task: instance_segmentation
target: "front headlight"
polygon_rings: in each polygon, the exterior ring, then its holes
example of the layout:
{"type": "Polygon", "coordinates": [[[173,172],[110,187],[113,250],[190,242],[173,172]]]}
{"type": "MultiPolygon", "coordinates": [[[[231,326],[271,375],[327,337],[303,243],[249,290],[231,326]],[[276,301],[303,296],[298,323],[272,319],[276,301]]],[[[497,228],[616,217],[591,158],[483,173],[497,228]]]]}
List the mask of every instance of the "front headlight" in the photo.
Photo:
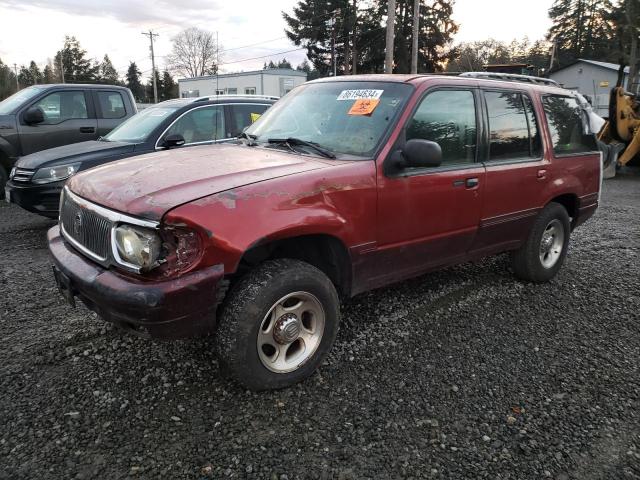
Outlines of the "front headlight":
{"type": "Polygon", "coordinates": [[[116,260],[123,265],[127,267],[131,267],[142,270],[148,270],[156,266],[161,253],[162,243],[160,237],[156,231],[150,229],[123,224],[115,228],[114,236],[117,253],[116,260]]]}
{"type": "Polygon", "coordinates": [[[45,167],[38,169],[32,178],[32,182],[40,184],[55,182],[67,179],[78,171],[80,163],[71,164],[49,167],[45,167]]]}

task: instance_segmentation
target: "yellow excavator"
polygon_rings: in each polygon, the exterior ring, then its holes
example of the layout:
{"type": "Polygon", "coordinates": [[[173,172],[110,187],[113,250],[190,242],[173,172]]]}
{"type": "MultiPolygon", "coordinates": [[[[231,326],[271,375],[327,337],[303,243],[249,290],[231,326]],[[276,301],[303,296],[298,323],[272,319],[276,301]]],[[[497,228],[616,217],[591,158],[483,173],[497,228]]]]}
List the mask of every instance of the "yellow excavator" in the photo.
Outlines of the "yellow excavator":
{"type": "Polygon", "coordinates": [[[609,105],[609,118],[598,134],[598,138],[605,154],[605,177],[610,177],[615,175],[616,168],[629,164],[635,158],[640,156],[640,102],[637,96],[624,90],[619,79],[618,86],[612,89],[609,105]]]}

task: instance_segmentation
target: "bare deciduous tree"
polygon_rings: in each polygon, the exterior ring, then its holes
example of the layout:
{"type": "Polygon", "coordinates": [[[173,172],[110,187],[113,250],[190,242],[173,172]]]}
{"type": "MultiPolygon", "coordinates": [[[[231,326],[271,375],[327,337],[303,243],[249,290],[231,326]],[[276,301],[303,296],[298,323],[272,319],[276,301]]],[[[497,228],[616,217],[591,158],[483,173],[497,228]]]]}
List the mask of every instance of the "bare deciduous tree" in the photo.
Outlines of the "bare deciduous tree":
{"type": "Polygon", "coordinates": [[[214,74],[217,70],[217,45],[212,33],[193,27],[184,30],[172,38],[173,45],[171,54],[167,57],[167,63],[170,69],[181,75],[191,78],[199,76],[214,74]]]}

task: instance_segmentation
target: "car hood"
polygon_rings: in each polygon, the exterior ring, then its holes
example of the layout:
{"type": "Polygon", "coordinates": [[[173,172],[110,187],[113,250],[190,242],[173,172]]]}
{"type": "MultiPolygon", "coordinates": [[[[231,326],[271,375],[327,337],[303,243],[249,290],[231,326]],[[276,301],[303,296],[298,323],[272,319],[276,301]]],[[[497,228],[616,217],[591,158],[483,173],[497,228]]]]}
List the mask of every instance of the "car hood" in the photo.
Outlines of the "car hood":
{"type": "Polygon", "coordinates": [[[132,215],[152,220],[160,220],[167,211],[182,204],[238,187],[275,178],[327,167],[329,164],[313,158],[264,148],[228,145],[201,146],[161,151],[107,164],[76,175],[69,180],[68,186],[76,194],[99,205],[132,215]]]}
{"type": "Polygon", "coordinates": [[[130,152],[134,150],[135,144],[116,142],[92,141],[87,141],[58,147],[37,152],[20,158],[16,164],[16,166],[27,169],[36,169],[45,166],[50,166],[101,159],[130,152]]]}

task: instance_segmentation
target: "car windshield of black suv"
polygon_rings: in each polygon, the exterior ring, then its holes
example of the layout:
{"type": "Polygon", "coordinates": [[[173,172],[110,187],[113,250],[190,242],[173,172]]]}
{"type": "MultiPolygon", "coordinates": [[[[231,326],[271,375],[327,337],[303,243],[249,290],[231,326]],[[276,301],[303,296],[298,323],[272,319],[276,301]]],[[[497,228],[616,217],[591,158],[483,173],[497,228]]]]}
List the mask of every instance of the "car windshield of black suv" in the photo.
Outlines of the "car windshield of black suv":
{"type": "Polygon", "coordinates": [[[180,107],[177,106],[173,107],[167,106],[146,108],[121,124],[102,139],[106,141],[132,143],[141,143],[146,141],[151,133],[165,120],[180,107]]]}
{"type": "Polygon", "coordinates": [[[39,94],[42,90],[42,87],[37,87],[33,86],[17,92],[4,100],[0,102],[0,115],[12,114],[17,109],[21,106],[27,101],[39,94]]]}
{"type": "Polygon", "coordinates": [[[371,158],[404,106],[413,89],[408,84],[385,82],[362,82],[342,81],[340,82],[313,83],[296,88],[276,103],[255,123],[248,128],[243,135],[251,142],[277,147],[283,145],[292,150],[298,150],[312,154],[324,153],[323,156],[341,156],[345,159],[350,156],[371,158]],[[321,147],[320,151],[308,147],[321,147]]]}

